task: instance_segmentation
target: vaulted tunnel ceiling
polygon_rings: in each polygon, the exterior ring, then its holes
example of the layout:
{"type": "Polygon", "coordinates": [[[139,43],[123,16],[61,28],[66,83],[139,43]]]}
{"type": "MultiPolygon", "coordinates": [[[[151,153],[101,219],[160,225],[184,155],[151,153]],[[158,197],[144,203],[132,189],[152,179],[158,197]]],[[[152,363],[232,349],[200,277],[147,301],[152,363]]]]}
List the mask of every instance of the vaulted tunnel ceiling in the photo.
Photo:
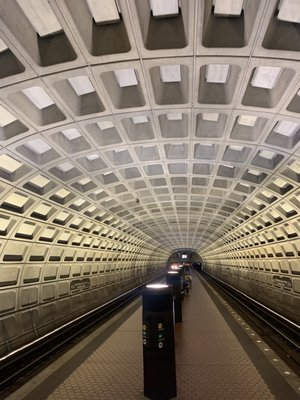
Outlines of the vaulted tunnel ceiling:
{"type": "Polygon", "coordinates": [[[179,9],[177,1],[121,0],[54,0],[46,1],[0,0],[0,123],[1,231],[9,231],[14,217],[4,217],[16,214],[29,220],[18,237],[34,237],[37,228],[30,221],[46,221],[50,224],[45,236],[50,242],[56,225],[77,229],[83,221],[105,223],[117,240],[123,232],[135,238],[134,245],[150,245],[151,249],[194,248],[200,253],[209,246],[225,242],[228,233],[254,218],[256,225],[267,226],[268,220],[287,219],[300,205],[299,183],[300,179],[299,143],[300,83],[299,53],[300,45],[300,5],[292,1],[250,0],[232,2],[223,0],[181,0],[179,9]],[[234,2],[238,8],[229,8],[234,2]]]}

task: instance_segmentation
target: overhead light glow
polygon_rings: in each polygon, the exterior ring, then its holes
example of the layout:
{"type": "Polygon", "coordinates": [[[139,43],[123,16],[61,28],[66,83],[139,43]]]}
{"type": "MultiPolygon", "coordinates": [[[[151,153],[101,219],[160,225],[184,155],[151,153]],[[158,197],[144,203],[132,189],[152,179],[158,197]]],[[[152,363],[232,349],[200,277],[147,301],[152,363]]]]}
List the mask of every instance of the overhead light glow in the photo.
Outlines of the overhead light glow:
{"type": "Polygon", "coordinates": [[[159,67],[160,69],[160,74],[161,78],[164,83],[175,82],[181,82],[181,66],[179,65],[165,65],[159,67]]]}
{"type": "Polygon", "coordinates": [[[100,158],[100,157],[96,152],[95,154],[91,154],[86,156],[86,159],[89,161],[94,161],[100,158]]]}
{"type": "Polygon", "coordinates": [[[219,118],[219,114],[217,113],[202,113],[201,116],[202,116],[202,120],[214,122],[217,122],[219,118]]]}
{"type": "Polygon", "coordinates": [[[66,162],[59,164],[57,167],[60,171],[65,172],[67,172],[73,169],[74,168],[72,164],[68,162],[66,162]]]}
{"type": "Polygon", "coordinates": [[[152,11],[152,13],[154,17],[165,17],[178,15],[179,11],[179,9],[178,0],[150,0],[150,7],[152,11]]]}
{"type": "Polygon", "coordinates": [[[228,147],[230,150],[239,151],[239,152],[243,150],[243,146],[233,145],[229,145],[228,147]]]}
{"type": "Polygon", "coordinates": [[[48,143],[41,139],[34,139],[24,144],[24,148],[25,147],[34,153],[40,155],[45,153],[52,149],[51,148],[48,144],[48,143]]]}
{"type": "Polygon", "coordinates": [[[120,19],[119,11],[120,12],[119,8],[115,0],[86,0],[90,13],[91,13],[96,24],[101,24],[118,22],[120,19]]]}
{"type": "Polygon", "coordinates": [[[121,88],[124,87],[134,86],[138,85],[138,82],[135,71],[134,69],[122,69],[114,71],[114,74],[118,83],[121,88]]]}
{"type": "Polygon", "coordinates": [[[300,4],[298,0],[282,0],[279,2],[278,9],[279,11],[277,17],[280,21],[281,20],[294,23],[300,23],[300,4]]]}
{"type": "Polygon", "coordinates": [[[94,92],[95,92],[95,89],[90,80],[89,77],[85,76],[78,76],[76,77],[68,78],[68,80],[70,84],[78,96],[80,96],[94,92]]]}
{"type": "Polygon", "coordinates": [[[50,182],[50,180],[41,175],[35,175],[30,181],[31,184],[37,187],[43,188],[44,187],[50,182]]]}
{"type": "Polygon", "coordinates": [[[79,183],[79,184],[83,186],[91,182],[91,179],[86,177],[87,178],[83,178],[77,182],[79,183]]]}
{"type": "Polygon", "coordinates": [[[274,129],[274,132],[276,132],[282,135],[290,137],[293,136],[298,129],[299,128],[299,124],[298,123],[282,120],[277,123],[274,129]]]}
{"type": "Polygon", "coordinates": [[[114,128],[114,126],[115,126],[113,121],[107,120],[105,121],[101,121],[97,122],[97,124],[101,130],[104,130],[114,128]]]}
{"type": "Polygon", "coordinates": [[[248,169],[248,173],[256,176],[260,176],[261,174],[261,172],[257,170],[253,169],[248,169]]]}
{"type": "Polygon", "coordinates": [[[134,124],[136,124],[147,123],[148,121],[148,117],[146,116],[134,116],[136,117],[132,117],[132,120],[134,124]]]}
{"type": "MultiPolygon", "coordinates": [[[[290,169],[298,174],[300,174],[300,163],[296,161],[294,161],[289,167],[290,169]]],[[[300,197],[299,195],[299,199],[300,201],[300,197]]]]}
{"type": "Polygon", "coordinates": [[[171,114],[167,114],[167,118],[169,121],[172,120],[182,120],[182,118],[183,118],[181,113],[169,113],[171,114]]]}
{"type": "Polygon", "coordinates": [[[71,192],[63,188],[61,189],[55,193],[55,196],[62,199],[66,198],[71,192]]]}
{"type": "Polygon", "coordinates": [[[213,0],[214,9],[214,13],[215,15],[226,16],[240,16],[242,12],[244,0],[213,0]]]}
{"type": "Polygon", "coordinates": [[[18,161],[6,154],[2,154],[0,157],[0,160],[1,170],[8,173],[12,173],[14,172],[22,166],[22,164],[18,161]]]}
{"type": "Polygon", "coordinates": [[[1,53],[7,50],[8,48],[7,46],[1,38],[0,39],[0,53],[1,53]]]}
{"type": "Polygon", "coordinates": [[[42,87],[38,86],[34,86],[27,89],[22,90],[22,91],[29,100],[40,110],[53,105],[54,103],[53,101],[42,87]]]}
{"type": "Polygon", "coordinates": [[[227,82],[229,73],[230,65],[226,64],[210,64],[206,66],[205,73],[205,78],[208,83],[223,83],[223,84],[227,82]]]}
{"type": "Polygon", "coordinates": [[[47,0],[16,0],[19,6],[33,27],[40,37],[44,37],[56,34],[63,30],[61,25],[47,0]]]}
{"type": "Polygon", "coordinates": [[[257,118],[256,116],[248,115],[240,115],[238,118],[237,123],[240,125],[252,127],[255,125],[257,118]]]}
{"type": "Polygon", "coordinates": [[[275,86],[279,78],[282,68],[280,67],[264,66],[260,66],[255,68],[254,74],[251,83],[252,86],[267,89],[273,89],[275,86]]]}
{"type": "Polygon", "coordinates": [[[17,118],[9,112],[3,107],[0,104],[0,127],[3,127],[10,124],[11,123],[17,120],[17,118]]]}
{"type": "Polygon", "coordinates": [[[281,188],[284,188],[288,186],[288,182],[287,182],[282,179],[278,178],[274,180],[273,183],[277,186],[281,188]]]}
{"type": "Polygon", "coordinates": [[[76,139],[82,136],[77,129],[71,128],[72,129],[67,129],[62,131],[62,133],[67,139],[71,141],[72,140],[76,139]]]}
{"type": "Polygon", "coordinates": [[[74,205],[78,207],[82,206],[84,204],[85,200],[81,198],[76,199],[73,203],[73,205],[74,205]]]}
{"type": "Polygon", "coordinates": [[[154,289],[158,289],[167,288],[168,286],[169,285],[161,284],[149,284],[151,285],[146,285],[146,287],[152,289],[152,288],[154,289]]]}
{"type": "Polygon", "coordinates": [[[276,155],[277,154],[271,151],[266,150],[262,150],[260,151],[259,152],[259,156],[266,159],[271,160],[275,158],[276,155]]]}

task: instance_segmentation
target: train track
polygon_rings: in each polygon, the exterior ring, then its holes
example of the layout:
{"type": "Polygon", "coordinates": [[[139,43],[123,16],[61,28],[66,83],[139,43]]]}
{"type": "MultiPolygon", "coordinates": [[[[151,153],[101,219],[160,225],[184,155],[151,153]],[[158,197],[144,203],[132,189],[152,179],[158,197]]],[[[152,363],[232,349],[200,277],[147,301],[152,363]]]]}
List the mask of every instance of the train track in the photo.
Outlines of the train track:
{"type": "Polygon", "coordinates": [[[0,358],[0,391],[12,391],[22,384],[27,375],[31,377],[35,370],[39,369],[43,363],[51,361],[55,356],[59,355],[71,346],[79,338],[114,314],[114,313],[122,308],[140,295],[144,285],[157,280],[161,277],[156,277],[155,279],[138,286],[75,319],[27,344],[24,346],[0,358]]]}
{"type": "Polygon", "coordinates": [[[282,356],[284,360],[297,375],[300,375],[300,327],[299,325],[259,302],[223,281],[203,271],[199,274],[213,287],[217,287],[219,292],[233,308],[238,308],[238,312],[242,314],[243,317],[252,328],[258,332],[260,336],[264,338],[274,350],[282,356]]]}

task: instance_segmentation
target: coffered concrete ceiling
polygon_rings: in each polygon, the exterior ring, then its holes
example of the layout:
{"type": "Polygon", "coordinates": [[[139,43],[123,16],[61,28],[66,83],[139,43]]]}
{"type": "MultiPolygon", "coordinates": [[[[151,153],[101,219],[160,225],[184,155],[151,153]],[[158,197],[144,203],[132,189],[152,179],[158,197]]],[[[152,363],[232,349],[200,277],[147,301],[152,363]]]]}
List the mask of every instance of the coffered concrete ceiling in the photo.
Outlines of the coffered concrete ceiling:
{"type": "Polygon", "coordinates": [[[36,241],[55,240],[56,235],[66,234],[64,226],[71,231],[90,224],[91,228],[81,229],[81,241],[93,237],[96,224],[105,225],[112,238],[118,239],[123,235],[132,237],[132,244],[143,249],[159,250],[164,256],[175,248],[192,248],[205,255],[228,241],[231,234],[241,238],[279,221],[283,224],[281,232],[300,234],[297,217],[300,204],[299,116],[300,110],[300,3],[289,0],[202,1],[190,0],[177,0],[100,0],[0,0],[0,184],[1,190],[0,229],[10,237],[19,232],[19,238],[36,241]]]}

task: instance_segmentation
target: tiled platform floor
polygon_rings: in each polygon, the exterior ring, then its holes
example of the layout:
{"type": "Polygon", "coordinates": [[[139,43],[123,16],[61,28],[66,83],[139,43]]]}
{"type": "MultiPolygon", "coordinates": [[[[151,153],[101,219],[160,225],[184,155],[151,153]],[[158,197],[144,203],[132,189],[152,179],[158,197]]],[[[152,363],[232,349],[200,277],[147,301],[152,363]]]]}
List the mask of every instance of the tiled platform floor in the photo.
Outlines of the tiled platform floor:
{"type": "MultiPolygon", "coordinates": [[[[268,349],[268,359],[266,355],[266,346],[239,317],[233,310],[220,299],[218,295],[207,291],[206,287],[194,272],[191,294],[183,300],[183,324],[176,324],[175,335],[176,347],[177,391],[179,400],[265,400],[274,399],[291,400],[300,398],[300,379],[287,370],[281,374],[273,365],[276,360],[286,369],[283,363],[268,349]],[[288,374],[294,389],[285,380],[284,373],[288,374]]],[[[124,321],[121,325],[117,316],[95,332],[37,377],[7,399],[13,400],[42,400],[46,399],[53,400],[139,400],[143,399],[143,374],[141,320],[141,312],[140,299],[120,313],[124,321]]]]}

